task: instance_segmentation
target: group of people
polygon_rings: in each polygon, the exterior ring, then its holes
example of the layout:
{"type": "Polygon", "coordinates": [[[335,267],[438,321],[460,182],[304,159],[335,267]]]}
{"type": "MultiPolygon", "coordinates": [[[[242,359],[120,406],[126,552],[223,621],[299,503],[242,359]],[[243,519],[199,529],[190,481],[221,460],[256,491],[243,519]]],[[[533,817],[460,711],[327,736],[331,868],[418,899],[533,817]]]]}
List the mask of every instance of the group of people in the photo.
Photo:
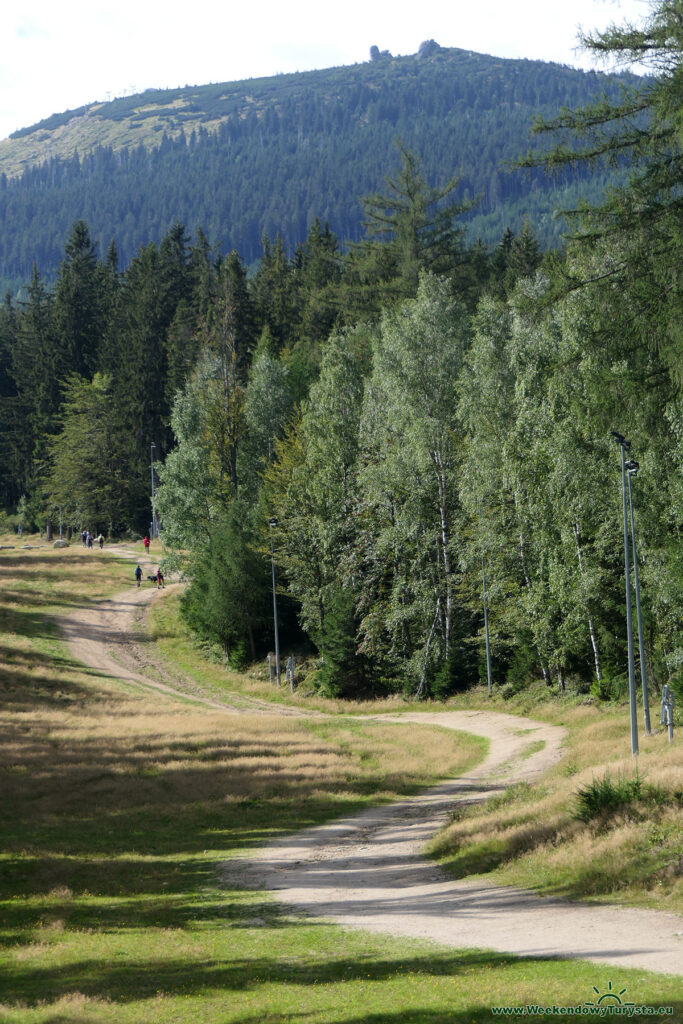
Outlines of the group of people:
{"type": "MultiPolygon", "coordinates": [[[[161,589],[165,587],[164,576],[160,566],[153,575],[149,575],[148,578],[151,582],[156,582],[157,589],[161,589]]],[[[140,587],[142,579],[143,573],[141,566],[138,564],[135,571],[135,577],[138,589],[140,587]]]]}
{"type": "Polygon", "coordinates": [[[83,546],[88,548],[92,548],[95,541],[99,546],[100,550],[103,548],[104,538],[101,532],[95,539],[89,530],[85,529],[81,531],[81,538],[83,546]]]}
{"type": "MultiPolygon", "coordinates": [[[[156,582],[157,589],[161,589],[165,587],[163,572],[159,566],[154,574],[148,575],[147,578],[150,582],[156,582]]],[[[139,563],[135,571],[135,577],[138,589],[140,587],[143,575],[143,571],[139,563]]],[[[149,553],[150,545],[150,539],[147,534],[143,539],[143,544],[146,557],[149,553]]]]}

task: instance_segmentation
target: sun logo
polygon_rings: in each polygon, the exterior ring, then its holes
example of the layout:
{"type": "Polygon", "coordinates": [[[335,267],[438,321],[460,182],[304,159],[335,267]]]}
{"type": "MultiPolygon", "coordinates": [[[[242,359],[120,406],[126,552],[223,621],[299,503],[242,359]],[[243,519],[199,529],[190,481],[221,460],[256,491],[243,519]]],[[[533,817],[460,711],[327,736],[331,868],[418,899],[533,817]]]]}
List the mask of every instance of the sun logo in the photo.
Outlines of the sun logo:
{"type": "Polygon", "coordinates": [[[585,1001],[585,1006],[616,1005],[622,1005],[629,1006],[636,1005],[632,1002],[623,1003],[621,996],[625,994],[626,988],[622,989],[618,992],[614,991],[612,981],[609,981],[607,991],[601,994],[599,989],[593,986],[593,990],[598,998],[596,1002],[592,1001],[585,1001]]]}

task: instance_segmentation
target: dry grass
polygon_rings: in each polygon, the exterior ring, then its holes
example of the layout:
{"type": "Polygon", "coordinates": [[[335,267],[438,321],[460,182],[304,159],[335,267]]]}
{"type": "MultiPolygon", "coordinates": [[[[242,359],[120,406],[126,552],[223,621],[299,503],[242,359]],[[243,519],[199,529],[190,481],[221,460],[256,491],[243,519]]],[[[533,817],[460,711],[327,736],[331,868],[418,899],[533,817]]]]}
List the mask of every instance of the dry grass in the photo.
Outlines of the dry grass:
{"type": "MultiPolygon", "coordinates": [[[[191,1024],[203,1020],[239,1024],[300,1019],[319,1024],[381,1020],[467,1023],[491,1019],[488,1007],[511,1001],[582,1001],[595,985],[606,988],[613,970],[591,965],[589,986],[584,965],[519,961],[498,953],[456,951],[291,920],[263,893],[220,889],[218,877],[223,860],[273,836],[427,784],[435,775],[456,774],[481,748],[447,731],[338,717],[330,719],[223,713],[133,691],[74,663],[46,617],[63,602],[85,604],[130,582],[130,563],[103,562],[94,552],[0,552],[0,825],[4,842],[0,862],[0,928],[5,946],[0,952],[0,1020],[9,1024],[191,1024]]],[[[674,1002],[674,981],[620,971],[620,981],[643,1002],[674,1002]]]]}
{"type": "Polygon", "coordinates": [[[371,800],[387,800],[459,771],[482,755],[481,742],[429,726],[407,729],[391,724],[337,719],[330,725],[316,719],[221,712],[133,692],[72,662],[45,615],[58,605],[94,601],[129,580],[130,568],[79,548],[62,551],[47,549],[1,553],[0,576],[4,597],[0,610],[0,762],[7,857],[29,849],[43,859],[41,888],[72,884],[64,876],[63,858],[124,849],[136,855],[177,850],[178,845],[196,846],[191,837],[199,829],[199,846],[225,854],[231,847],[260,841],[277,829],[301,827],[371,800]],[[23,583],[26,598],[15,599],[23,583]]]}
{"type": "Polygon", "coordinates": [[[294,694],[284,683],[284,664],[290,651],[285,648],[282,652],[282,684],[280,688],[270,684],[267,661],[260,662],[245,672],[234,671],[227,664],[221,652],[197,641],[179,616],[180,592],[167,595],[148,610],[147,624],[159,654],[172,667],[181,671],[191,678],[193,692],[215,697],[239,694],[247,698],[254,698],[306,712],[319,711],[329,715],[361,715],[435,709],[431,704],[418,705],[401,695],[392,695],[383,699],[356,701],[324,697],[316,694],[304,679],[298,679],[294,694]]]}
{"type": "MultiPolygon", "coordinates": [[[[513,791],[508,802],[469,809],[434,841],[432,850],[457,877],[485,873],[491,882],[520,885],[564,896],[602,898],[646,906],[683,907],[681,802],[683,755],[680,744],[669,745],[663,731],[647,737],[641,727],[639,769],[649,787],[661,790],[671,808],[645,801],[635,804],[625,813],[587,824],[576,820],[577,790],[608,770],[614,775],[635,770],[630,755],[628,707],[615,708],[549,697],[545,689],[527,692],[515,703],[470,692],[447,706],[485,707],[510,713],[528,714],[569,728],[570,738],[563,761],[543,781],[543,786],[513,791]]],[[[178,600],[175,596],[157,604],[152,613],[152,627],[166,656],[185,670],[208,694],[235,693],[268,699],[295,707],[316,708],[338,714],[417,708],[398,698],[366,704],[326,700],[301,690],[292,695],[288,690],[275,691],[264,679],[264,671],[239,674],[204,657],[178,618],[178,600]]],[[[537,746],[533,743],[523,754],[528,757],[537,746]]]]}
{"type": "Polygon", "coordinates": [[[570,737],[564,759],[544,778],[542,786],[512,792],[507,802],[468,809],[458,820],[454,820],[434,841],[433,850],[456,875],[485,874],[492,883],[520,885],[546,893],[600,899],[683,911],[683,748],[680,743],[669,745],[665,732],[640,736],[640,754],[637,761],[623,753],[629,742],[628,709],[603,709],[598,706],[558,707],[554,704],[536,708],[534,714],[569,727],[570,737]],[[637,771],[643,781],[643,797],[614,813],[599,815],[587,823],[576,818],[578,790],[605,776],[630,778],[637,771]]]}

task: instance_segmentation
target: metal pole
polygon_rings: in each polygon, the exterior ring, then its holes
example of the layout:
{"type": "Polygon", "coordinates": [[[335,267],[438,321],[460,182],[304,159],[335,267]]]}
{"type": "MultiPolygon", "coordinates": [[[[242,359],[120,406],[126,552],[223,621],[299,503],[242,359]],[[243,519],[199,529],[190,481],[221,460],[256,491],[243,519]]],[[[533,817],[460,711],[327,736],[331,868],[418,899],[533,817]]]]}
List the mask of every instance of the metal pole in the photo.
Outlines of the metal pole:
{"type": "Polygon", "coordinates": [[[156,446],[153,442],[150,446],[151,454],[151,496],[153,517],[151,529],[152,539],[154,539],[156,535],[156,514],[154,505],[155,499],[154,465],[154,450],[156,446]]]}
{"type": "Polygon", "coordinates": [[[483,592],[484,623],[485,627],[485,635],[486,657],[487,673],[488,695],[490,698],[492,695],[492,678],[491,663],[490,642],[488,618],[486,581],[484,557],[482,554],[482,570],[483,592]]]}
{"type": "Polygon", "coordinates": [[[631,528],[631,539],[633,560],[638,632],[639,654],[645,730],[647,734],[651,734],[650,710],[647,685],[643,626],[641,609],[635,525],[631,477],[637,473],[638,463],[631,461],[627,464],[628,476],[628,493],[631,528]]]}
{"type": "Polygon", "coordinates": [[[667,726],[669,743],[673,743],[673,711],[674,701],[673,694],[668,684],[665,684],[662,689],[662,701],[660,723],[667,726]]]}
{"type": "Polygon", "coordinates": [[[275,643],[276,666],[277,686],[279,687],[281,683],[279,645],[278,623],[277,610],[274,559],[274,552],[272,534],[272,528],[277,525],[277,520],[271,517],[269,524],[271,529],[270,534],[272,582],[275,643]]]}
{"type": "Polygon", "coordinates": [[[621,456],[624,539],[625,567],[625,582],[628,656],[629,694],[632,756],[638,756],[638,740],[635,682],[632,622],[630,567],[627,504],[625,458],[625,448],[629,443],[622,436],[621,440],[617,439],[620,446],[621,456]]]}

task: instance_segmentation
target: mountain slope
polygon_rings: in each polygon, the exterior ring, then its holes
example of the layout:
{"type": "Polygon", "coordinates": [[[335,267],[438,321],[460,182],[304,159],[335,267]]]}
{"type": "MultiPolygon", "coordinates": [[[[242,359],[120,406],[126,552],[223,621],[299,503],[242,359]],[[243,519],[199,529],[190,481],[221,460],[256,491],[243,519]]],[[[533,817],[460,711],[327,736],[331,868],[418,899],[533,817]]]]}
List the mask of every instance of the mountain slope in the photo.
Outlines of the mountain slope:
{"type": "Polygon", "coordinates": [[[473,228],[492,244],[509,222],[515,230],[529,214],[545,245],[557,240],[561,228],[551,217],[560,197],[572,203],[578,193],[576,184],[548,181],[540,170],[529,175],[502,172],[499,166],[527,149],[530,123],[537,112],[548,116],[562,106],[576,106],[618,88],[619,78],[540,62],[504,60],[462,50],[438,48],[430,57],[383,58],[361,65],[244,81],[145,93],[57,114],[0,142],[0,215],[4,226],[0,265],[0,279],[13,282],[28,278],[34,258],[47,278],[52,276],[61,256],[64,239],[74,219],[85,218],[103,248],[114,238],[124,263],[147,241],[158,241],[176,220],[193,230],[199,225],[223,251],[236,247],[249,263],[259,257],[261,234],[281,232],[290,247],[302,239],[315,216],[327,221],[342,240],[355,240],[362,234],[360,196],[382,188],[384,177],[398,166],[397,138],[420,155],[427,179],[440,183],[459,175],[462,198],[481,197],[473,228]]]}

